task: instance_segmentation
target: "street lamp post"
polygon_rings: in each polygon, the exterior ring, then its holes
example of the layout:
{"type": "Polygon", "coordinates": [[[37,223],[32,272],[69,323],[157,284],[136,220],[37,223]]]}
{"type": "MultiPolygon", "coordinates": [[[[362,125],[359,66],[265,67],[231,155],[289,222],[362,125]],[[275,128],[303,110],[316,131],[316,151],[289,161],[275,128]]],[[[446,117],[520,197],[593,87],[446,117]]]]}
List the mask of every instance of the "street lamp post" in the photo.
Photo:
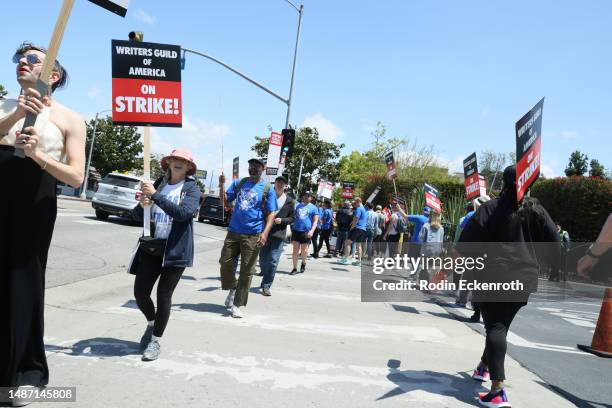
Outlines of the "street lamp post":
{"type": "Polygon", "coordinates": [[[288,100],[287,101],[287,112],[285,128],[289,128],[289,123],[290,119],[292,96],[293,92],[294,80],[297,58],[301,29],[301,24],[303,13],[303,4],[299,8],[289,0],[285,0],[297,10],[299,15],[298,24],[294,54],[290,87],[288,100]]]}
{"type": "Polygon", "coordinates": [[[86,199],[86,192],[89,175],[91,161],[94,143],[96,134],[98,119],[99,114],[112,111],[110,110],[105,110],[95,113],[94,125],[91,142],[90,146],[88,159],[86,167],[86,170],[80,196],[81,199],[86,199]]]}
{"type": "Polygon", "coordinates": [[[299,196],[299,192],[301,180],[302,175],[303,165],[305,153],[303,153],[301,157],[301,161],[299,173],[298,178],[297,189],[297,193],[299,196]]]}

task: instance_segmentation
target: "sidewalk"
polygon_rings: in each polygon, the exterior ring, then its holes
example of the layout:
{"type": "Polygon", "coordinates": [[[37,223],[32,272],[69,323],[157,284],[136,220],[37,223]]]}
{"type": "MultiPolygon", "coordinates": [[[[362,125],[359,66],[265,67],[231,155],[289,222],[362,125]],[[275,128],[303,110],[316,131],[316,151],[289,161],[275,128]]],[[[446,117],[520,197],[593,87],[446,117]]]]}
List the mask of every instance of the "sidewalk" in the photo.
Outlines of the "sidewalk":
{"type": "MultiPolygon", "coordinates": [[[[291,277],[287,246],[272,291],[272,297],[262,297],[255,288],[250,296],[245,319],[231,319],[223,306],[225,295],[218,280],[218,249],[196,254],[196,267],[187,269],[175,293],[172,317],[162,341],[162,356],[155,362],[141,362],[137,345],[146,323],[133,301],[132,290],[133,277],[122,272],[47,290],[46,339],[51,375],[50,386],[77,386],[77,402],[64,405],[71,407],[264,407],[460,407],[478,406],[475,394],[486,389],[469,378],[482,352],[484,338],[449,315],[435,303],[360,303],[360,271],[357,267],[336,265],[329,259],[310,260],[305,274],[291,277]]],[[[508,393],[513,407],[569,407],[573,406],[552,391],[536,376],[507,356],[508,393]]],[[[58,403],[39,403],[36,407],[58,407],[58,403]]],[[[252,281],[257,288],[261,278],[255,277],[252,281]]]]}

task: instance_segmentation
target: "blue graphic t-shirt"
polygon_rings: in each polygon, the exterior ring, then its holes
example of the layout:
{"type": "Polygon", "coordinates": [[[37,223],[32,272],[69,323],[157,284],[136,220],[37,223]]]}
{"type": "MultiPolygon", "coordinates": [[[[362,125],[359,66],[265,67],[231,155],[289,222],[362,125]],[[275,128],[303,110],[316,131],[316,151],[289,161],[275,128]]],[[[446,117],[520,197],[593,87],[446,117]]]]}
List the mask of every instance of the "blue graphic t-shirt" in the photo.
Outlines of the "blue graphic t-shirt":
{"type": "Polygon", "coordinates": [[[332,225],[333,216],[333,212],[332,210],[328,208],[329,209],[324,209],[321,216],[321,229],[323,230],[327,230],[331,229],[332,225]]]}
{"type": "MultiPolygon", "coordinates": [[[[231,232],[243,234],[256,234],[263,232],[265,221],[265,215],[262,206],[264,187],[265,189],[265,181],[260,181],[257,183],[247,180],[243,183],[242,188],[237,192],[240,179],[234,180],[226,192],[228,201],[231,202],[235,201],[233,213],[230,222],[228,230],[231,232]]],[[[270,187],[266,200],[266,209],[269,213],[278,211],[278,206],[274,188],[270,187]]]]}
{"type": "Polygon", "coordinates": [[[319,214],[317,207],[311,203],[308,204],[300,203],[296,206],[295,215],[295,220],[292,229],[295,231],[304,232],[308,232],[312,228],[312,224],[315,216],[319,214]]]}
{"type": "Polygon", "coordinates": [[[322,226],[322,222],[324,211],[323,207],[317,207],[319,218],[318,222],[318,226],[316,226],[320,229],[322,226]]]}
{"type": "MultiPolygon", "coordinates": [[[[155,230],[154,237],[157,239],[167,239],[169,235],[172,226],[173,218],[164,212],[161,208],[154,204],[152,208],[153,216],[153,220],[155,224],[155,230]]],[[[167,198],[167,199],[175,204],[179,204],[180,202],[182,190],[184,184],[184,180],[176,184],[166,184],[159,193],[167,198]]]]}
{"type": "Polygon", "coordinates": [[[353,214],[353,218],[358,218],[358,221],[355,228],[365,231],[367,222],[368,214],[366,210],[363,206],[364,205],[360,205],[360,206],[356,208],[353,214]]]}

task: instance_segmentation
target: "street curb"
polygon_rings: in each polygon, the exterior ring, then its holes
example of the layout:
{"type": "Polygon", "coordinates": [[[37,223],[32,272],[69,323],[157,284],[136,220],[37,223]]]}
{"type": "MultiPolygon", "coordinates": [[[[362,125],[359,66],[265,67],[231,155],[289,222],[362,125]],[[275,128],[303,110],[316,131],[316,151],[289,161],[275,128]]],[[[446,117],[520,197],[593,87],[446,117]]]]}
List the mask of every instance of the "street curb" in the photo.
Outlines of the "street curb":
{"type": "Polygon", "coordinates": [[[57,198],[59,200],[75,201],[86,202],[88,203],[92,201],[88,199],[83,199],[79,197],[73,196],[58,195],[57,198]]]}

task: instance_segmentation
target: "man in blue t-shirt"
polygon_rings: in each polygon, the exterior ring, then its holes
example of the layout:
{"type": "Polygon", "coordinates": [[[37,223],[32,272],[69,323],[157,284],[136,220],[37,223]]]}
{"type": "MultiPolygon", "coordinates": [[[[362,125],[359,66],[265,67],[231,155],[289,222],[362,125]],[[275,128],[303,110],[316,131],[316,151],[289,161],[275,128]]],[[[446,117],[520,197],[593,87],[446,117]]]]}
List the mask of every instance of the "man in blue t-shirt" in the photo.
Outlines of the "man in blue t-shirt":
{"type": "Polygon", "coordinates": [[[265,165],[260,159],[249,159],[249,177],[233,181],[226,192],[224,186],[226,176],[220,175],[219,180],[220,199],[226,207],[228,202],[235,202],[234,208],[220,257],[220,270],[223,290],[230,290],[225,302],[226,307],[231,309],[232,317],[239,318],[243,317],[243,308],[247,303],[252,277],[260,249],[266,243],[269,232],[272,227],[275,214],[278,210],[276,195],[274,189],[265,181],[261,178],[265,165]],[[241,260],[240,275],[237,281],[234,270],[234,263],[239,256],[241,260]]]}
{"type": "Polygon", "coordinates": [[[293,268],[290,275],[294,275],[298,273],[297,269],[298,257],[301,256],[302,260],[300,273],[305,273],[306,261],[308,254],[308,247],[318,224],[319,214],[317,207],[311,203],[311,193],[305,191],[301,197],[301,202],[296,206],[293,225],[292,226],[293,264],[293,268]]]}
{"type": "Polygon", "coordinates": [[[366,239],[366,227],[368,215],[366,210],[362,204],[361,198],[357,197],[353,203],[354,208],[353,217],[348,237],[344,245],[344,255],[339,262],[340,263],[346,265],[349,263],[348,258],[353,241],[356,243],[356,254],[358,254],[357,259],[352,264],[356,266],[361,266],[362,246],[366,239]]]}
{"type": "Polygon", "coordinates": [[[320,211],[320,218],[319,222],[320,226],[320,233],[318,245],[315,248],[315,258],[318,258],[321,249],[324,242],[326,245],[327,253],[325,257],[330,258],[331,257],[330,244],[330,236],[332,232],[333,212],[331,208],[332,206],[331,201],[326,200],[323,204],[322,211],[320,211]]]}

